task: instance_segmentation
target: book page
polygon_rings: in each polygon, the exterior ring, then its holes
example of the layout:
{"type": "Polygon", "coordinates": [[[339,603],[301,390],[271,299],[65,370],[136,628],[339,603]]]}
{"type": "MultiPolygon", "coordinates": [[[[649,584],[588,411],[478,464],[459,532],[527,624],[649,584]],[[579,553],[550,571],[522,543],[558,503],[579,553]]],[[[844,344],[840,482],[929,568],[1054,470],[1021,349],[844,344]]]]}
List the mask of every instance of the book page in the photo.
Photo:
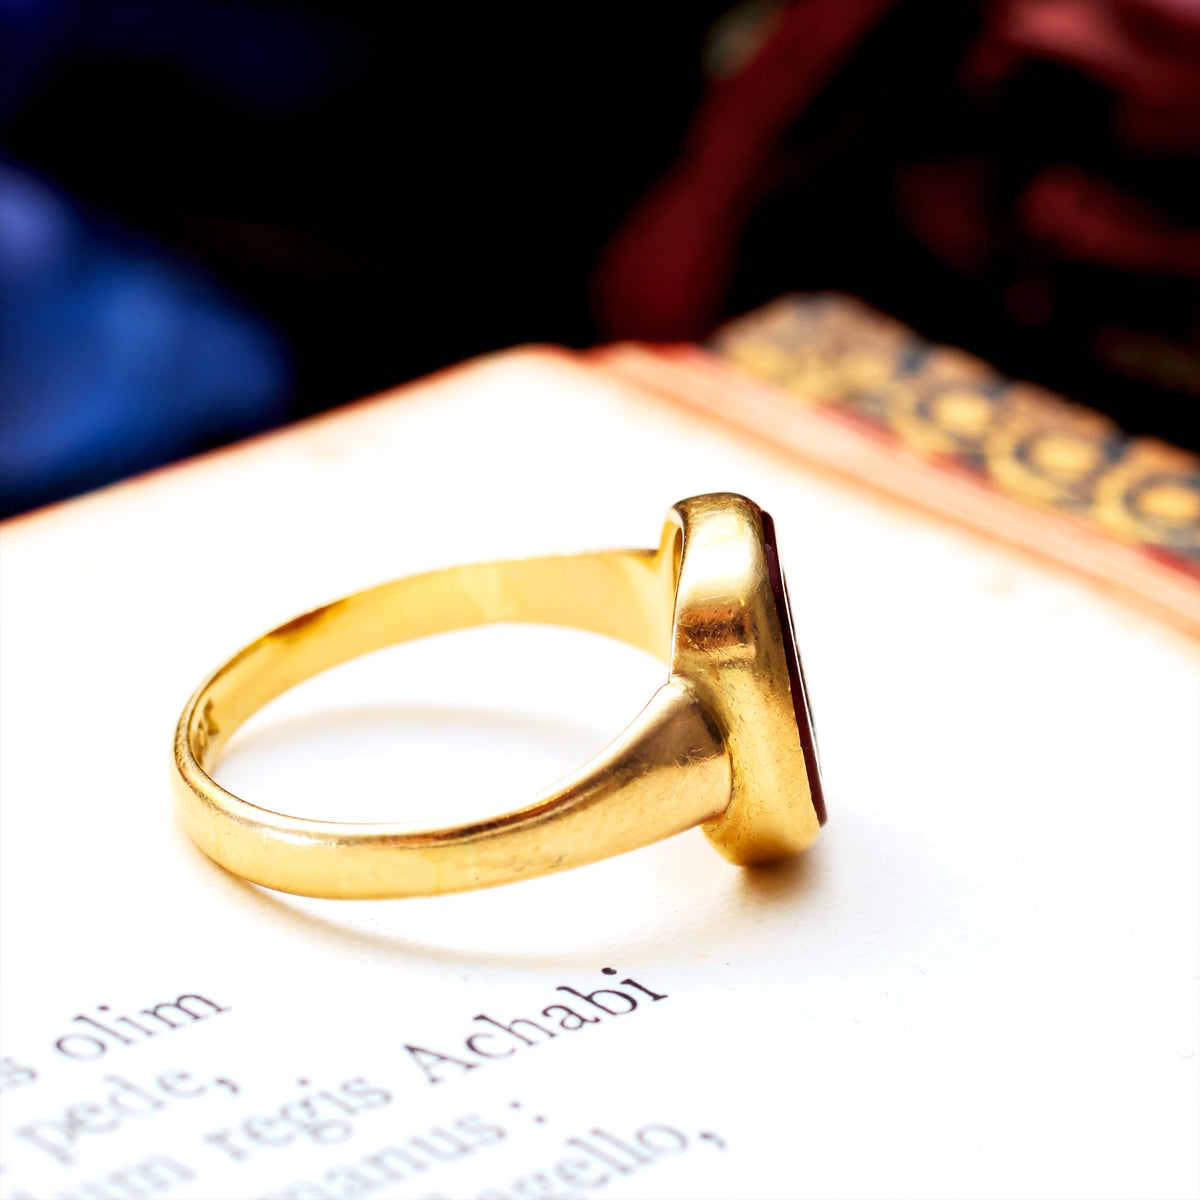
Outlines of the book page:
{"type": "MultiPolygon", "coordinates": [[[[525,350],[484,360],[392,395],[8,524],[3,533],[0,627],[3,829],[1,1194],[45,1198],[377,1198],[1194,1196],[1198,1188],[1199,694],[1195,645],[1098,595],[954,530],[822,479],[550,351],[525,350]],[[336,902],[285,896],[242,882],[202,856],[175,822],[168,785],[171,732],[186,697],[207,672],[261,632],[313,606],[385,579],[458,562],[657,542],[666,508],[681,497],[715,489],[748,493],[775,516],[821,749],[830,823],[803,859],[751,872],[726,864],[696,831],[590,867],[494,890],[419,900],[336,902]]],[[[631,721],[664,677],[661,663],[597,635],[499,625],[394,647],[312,679],[256,715],[233,740],[216,778],[246,799],[299,816],[434,824],[503,812],[586,760],[631,721]]]]}

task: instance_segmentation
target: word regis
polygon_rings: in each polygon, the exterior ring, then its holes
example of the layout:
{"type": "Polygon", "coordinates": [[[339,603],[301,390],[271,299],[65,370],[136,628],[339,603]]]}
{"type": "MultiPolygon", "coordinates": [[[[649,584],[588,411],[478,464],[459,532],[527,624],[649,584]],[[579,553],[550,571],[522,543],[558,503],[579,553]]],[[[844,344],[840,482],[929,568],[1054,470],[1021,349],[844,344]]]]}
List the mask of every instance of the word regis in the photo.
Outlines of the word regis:
{"type": "Polygon", "coordinates": [[[247,1116],[232,1126],[207,1133],[203,1136],[204,1142],[223,1151],[231,1161],[243,1161],[259,1150],[284,1148],[299,1140],[325,1146],[340,1144],[354,1135],[356,1127],[353,1119],[361,1113],[388,1106],[393,1102],[393,1094],[359,1077],[343,1081],[331,1088],[318,1088],[306,1079],[297,1080],[297,1086],[305,1090],[301,1096],[285,1103],[272,1113],[247,1116]]]}

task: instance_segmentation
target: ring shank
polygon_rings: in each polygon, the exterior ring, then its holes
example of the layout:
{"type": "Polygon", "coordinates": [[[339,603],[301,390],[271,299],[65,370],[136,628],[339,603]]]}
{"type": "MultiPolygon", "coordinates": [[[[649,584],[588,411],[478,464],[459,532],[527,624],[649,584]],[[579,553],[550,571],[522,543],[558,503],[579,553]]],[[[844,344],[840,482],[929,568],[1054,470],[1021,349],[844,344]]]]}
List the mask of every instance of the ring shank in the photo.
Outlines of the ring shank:
{"type": "Polygon", "coordinates": [[[280,626],[241,651],[200,686],[183,712],[176,732],[174,785],[178,810],[190,836],[211,858],[243,877],[278,890],[329,897],[373,897],[435,894],[495,885],[588,863],[677,833],[723,812],[730,795],[729,765],[722,738],[689,686],[678,678],[667,681],[625,733],[577,772],[514,812],[472,825],[416,832],[390,824],[353,824],[288,817],[250,804],[222,788],[208,774],[229,737],[249,716],[286,690],[333,665],[398,642],[480,624],[517,621],[569,626],[616,637],[666,660],[670,653],[677,549],[670,537],[658,551],[630,550],[457,566],[384,584],[326,605],[280,626]]]}

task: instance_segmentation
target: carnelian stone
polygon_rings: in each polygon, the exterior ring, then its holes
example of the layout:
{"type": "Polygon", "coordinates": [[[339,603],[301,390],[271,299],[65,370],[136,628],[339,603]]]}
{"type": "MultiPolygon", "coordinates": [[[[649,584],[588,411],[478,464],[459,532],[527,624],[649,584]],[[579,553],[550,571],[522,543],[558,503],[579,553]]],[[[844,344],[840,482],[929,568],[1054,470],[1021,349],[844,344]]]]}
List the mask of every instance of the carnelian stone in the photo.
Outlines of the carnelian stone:
{"type": "Polygon", "coordinates": [[[761,515],[769,578],[782,632],[794,713],[804,757],[812,802],[820,823],[824,825],[826,821],[826,811],[815,738],[815,734],[802,665],[797,647],[788,591],[780,560],[774,521],[768,512],[762,510],[761,515]]]}

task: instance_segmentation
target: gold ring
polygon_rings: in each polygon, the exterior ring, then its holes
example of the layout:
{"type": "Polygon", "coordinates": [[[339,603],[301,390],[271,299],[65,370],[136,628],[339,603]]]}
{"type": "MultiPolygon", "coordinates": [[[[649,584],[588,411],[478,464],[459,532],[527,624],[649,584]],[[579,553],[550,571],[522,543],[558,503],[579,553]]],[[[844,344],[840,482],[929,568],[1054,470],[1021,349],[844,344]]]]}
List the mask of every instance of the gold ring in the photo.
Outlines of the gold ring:
{"type": "Polygon", "coordinates": [[[734,494],[710,494],[685,500],[670,510],[658,550],[623,550],[474,564],[408,577],[359,592],[290,620],[243,649],[202,683],[184,708],[175,735],[173,781],[178,813],[190,837],[210,858],[246,880],[285,892],[330,898],[374,898],[440,894],[504,884],[594,862],[700,826],[717,850],[734,864],[755,865],[797,853],[814,842],[825,815],[813,729],[771,517],[750,500],[734,494]],[[669,677],[625,732],[578,771],[517,810],[477,823],[414,832],[407,826],[300,819],[257,807],[223,789],[209,774],[229,737],[253,712],[301,681],[348,659],[406,640],[492,622],[533,622],[592,630],[641,647],[669,664],[669,677]]]}

